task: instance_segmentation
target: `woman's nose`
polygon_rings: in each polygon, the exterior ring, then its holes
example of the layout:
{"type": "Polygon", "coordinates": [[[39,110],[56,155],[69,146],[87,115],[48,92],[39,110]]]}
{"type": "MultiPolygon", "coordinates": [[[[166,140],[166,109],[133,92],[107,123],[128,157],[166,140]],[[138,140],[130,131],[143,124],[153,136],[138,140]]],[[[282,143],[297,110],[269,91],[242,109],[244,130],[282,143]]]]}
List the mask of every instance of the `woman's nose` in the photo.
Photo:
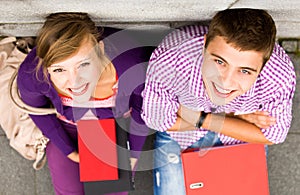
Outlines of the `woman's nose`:
{"type": "Polygon", "coordinates": [[[70,85],[75,86],[76,86],[76,84],[79,78],[79,74],[78,73],[77,68],[72,68],[74,69],[70,69],[69,72],[68,76],[68,80],[70,84],[70,85]]]}

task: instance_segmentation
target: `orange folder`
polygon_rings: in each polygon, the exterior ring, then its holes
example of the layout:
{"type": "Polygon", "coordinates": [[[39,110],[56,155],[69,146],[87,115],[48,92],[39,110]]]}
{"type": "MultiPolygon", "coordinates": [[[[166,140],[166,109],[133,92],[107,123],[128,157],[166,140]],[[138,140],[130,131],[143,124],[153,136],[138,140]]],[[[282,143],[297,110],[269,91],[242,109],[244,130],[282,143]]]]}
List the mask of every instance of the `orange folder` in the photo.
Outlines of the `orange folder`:
{"type": "Polygon", "coordinates": [[[200,151],[184,152],[182,154],[182,159],[186,189],[186,195],[215,195],[219,194],[242,195],[269,195],[268,175],[266,158],[264,145],[260,144],[240,144],[229,146],[214,147],[207,149],[201,149],[200,151]]]}
{"type": "Polygon", "coordinates": [[[80,181],[83,182],[95,181],[114,180],[118,180],[118,162],[116,140],[116,132],[115,123],[114,119],[104,119],[100,120],[81,120],[77,122],[78,128],[78,143],[80,163],[79,162],[80,174],[80,181]]]}

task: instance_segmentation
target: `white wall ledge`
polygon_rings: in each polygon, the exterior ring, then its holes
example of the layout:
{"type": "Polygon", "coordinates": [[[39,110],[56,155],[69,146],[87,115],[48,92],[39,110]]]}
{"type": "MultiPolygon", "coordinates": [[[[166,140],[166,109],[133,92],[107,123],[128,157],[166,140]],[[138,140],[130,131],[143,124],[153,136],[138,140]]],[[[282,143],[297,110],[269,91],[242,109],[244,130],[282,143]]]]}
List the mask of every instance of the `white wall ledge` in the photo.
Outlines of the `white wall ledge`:
{"type": "Polygon", "coordinates": [[[262,1],[258,0],[217,0],[213,1],[209,0],[121,0],[114,0],[110,1],[104,0],[68,0],[64,1],[58,0],[49,0],[45,1],[35,0],[1,0],[0,13],[0,35],[28,36],[34,36],[44,21],[44,17],[50,13],[59,12],[88,12],[98,25],[112,26],[117,27],[125,27],[138,26],[142,28],[167,27],[171,28],[188,23],[193,23],[210,20],[213,15],[218,11],[228,8],[246,7],[264,9],[268,11],[273,17],[277,26],[278,32],[277,37],[291,37],[300,38],[300,1],[290,0],[266,0],[262,1]]]}

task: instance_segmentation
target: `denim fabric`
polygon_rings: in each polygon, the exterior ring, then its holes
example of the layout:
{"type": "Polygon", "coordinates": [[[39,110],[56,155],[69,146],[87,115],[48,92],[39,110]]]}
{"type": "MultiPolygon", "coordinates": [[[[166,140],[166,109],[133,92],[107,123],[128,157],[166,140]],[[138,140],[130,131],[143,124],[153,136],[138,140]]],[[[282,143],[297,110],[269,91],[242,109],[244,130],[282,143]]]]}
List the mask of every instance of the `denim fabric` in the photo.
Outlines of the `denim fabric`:
{"type": "MultiPolygon", "coordinates": [[[[185,187],[182,166],[182,162],[180,157],[181,149],[178,143],[170,137],[168,133],[164,132],[157,132],[156,136],[154,156],[154,170],[153,174],[154,178],[154,195],[167,195],[172,194],[181,195],[185,195],[185,187]]],[[[201,148],[222,145],[222,144],[217,135],[213,132],[209,131],[206,135],[196,142],[189,147],[192,148],[201,148]]]]}

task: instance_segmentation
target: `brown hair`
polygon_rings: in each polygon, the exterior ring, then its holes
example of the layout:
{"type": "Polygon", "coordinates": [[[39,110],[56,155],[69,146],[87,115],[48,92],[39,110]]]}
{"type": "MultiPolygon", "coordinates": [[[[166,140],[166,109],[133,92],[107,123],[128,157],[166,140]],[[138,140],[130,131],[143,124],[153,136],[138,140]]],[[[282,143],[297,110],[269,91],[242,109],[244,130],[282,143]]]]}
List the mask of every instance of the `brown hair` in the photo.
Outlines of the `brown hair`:
{"type": "Polygon", "coordinates": [[[99,48],[97,43],[100,39],[101,34],[95,24],[91,19],[87,13],[75,12],[61,12],[48,15],[44,24],[42,28],[41,28],[37,37],[37,55],[39,59],[39,63],[37,67],[37,70],[42,67],[46,79],[47,77],[47,68],[52,64],[63,60],[75,53],[79,48],[84,41],[88,39],[90,41],[96,46],[97,52],[100,56],[99,48]]]}
{"type": "Polygon", "coordinates": [[[209,43],[217,36],[225,38],[226,42],[230,44],[234,47],[242,51],[253,50],[261,52],[264,52],[263,64],[265,64],[269,59],[272,53],[274,47],[276,35],[276,27],[274,22],[272,18],[265,10],[245,8],[240,8],[236,9],[229,9],[218,12],[213,18],[210,24],[208,33],[206,39],[205,48],[207,48],[209,43]]]}

